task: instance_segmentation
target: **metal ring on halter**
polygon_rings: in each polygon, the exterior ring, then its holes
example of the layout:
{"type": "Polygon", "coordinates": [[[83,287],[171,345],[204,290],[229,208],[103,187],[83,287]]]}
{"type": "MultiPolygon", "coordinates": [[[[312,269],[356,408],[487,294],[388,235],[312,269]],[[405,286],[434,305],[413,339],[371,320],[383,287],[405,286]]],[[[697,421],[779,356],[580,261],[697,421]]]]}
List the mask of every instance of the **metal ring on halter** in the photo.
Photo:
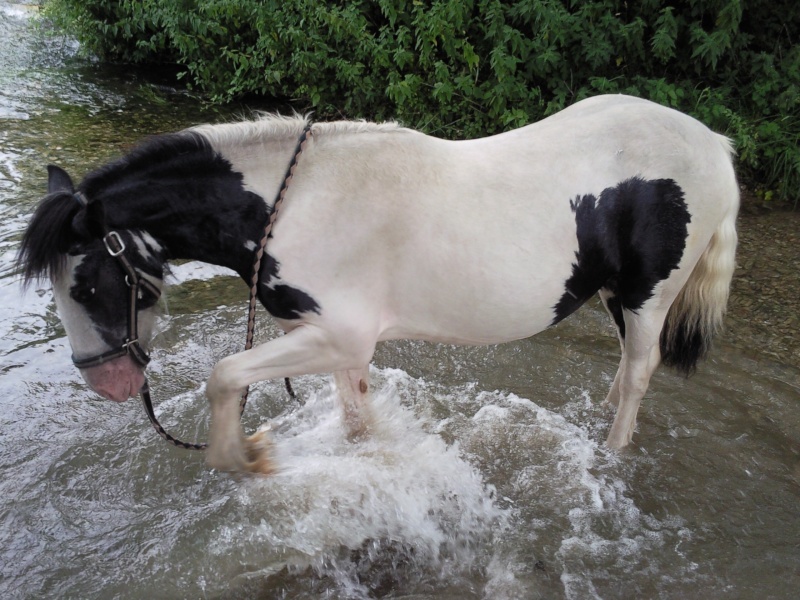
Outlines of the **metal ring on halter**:
{"type": "Polygon", "coordinates": [[[103,239],[104,244],[109,253],[113,257],[118,257],[127,249],[119,234],[115,231],[109,231],[103,239]],[[118,245],[118,250],[113,250],[110,244],[110,240],[114,239],[118,245]]]}

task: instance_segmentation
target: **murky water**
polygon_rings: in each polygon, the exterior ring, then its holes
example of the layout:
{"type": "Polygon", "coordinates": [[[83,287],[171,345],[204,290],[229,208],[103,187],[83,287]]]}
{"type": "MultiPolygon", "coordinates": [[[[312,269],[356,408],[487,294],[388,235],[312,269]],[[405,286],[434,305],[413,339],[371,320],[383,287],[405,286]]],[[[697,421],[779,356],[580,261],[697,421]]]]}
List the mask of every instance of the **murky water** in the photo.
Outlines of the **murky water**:
{"type": "MultiPolygon", "coordinates": [[[[277,381],[256,386],[244,420],[249,431],[269,421],[284,470],[272,479],[240,481],[205,469],[201,455],[168,447],[153,433],[136,401],[118,405],[97,400],[81,383],[46,285],[21,291],[11,267],[22,229],[45,187],[45,164],[55,161],[77,175],[119,153],[143,135],[231,117],[182,94],[167,94],[126,71],[102,69],[75,56],[75,44],[37,32],[27,7],[0,0],[0,551],[0,597],[5,598],[596,598],[791,598],[800,590],[800,366],[794,356],[775,362],[753,348],[745,355],[722,341],[695,377],[686,381],[664,370],[656,374],[641,412],[634,446],[621,453],[607,452],[602,445],[612,418],[600,405],[615,372],[619,349],[605,313],[594,303],[566,322],[533,339],[491,348],[457,348],[406,342],[380,346],[374,368],[376,414],[382,415],[374,436],[357,444],[345,441],[328,376],[309,376],[294,381],[305,404],[293,405],[277,381]]],[[[246,289],[237,281],[191,264],[177,268],[155,346],[150,376],[162,422],[177,435],[203,438],[209,424],[202,383],[215,362],[243,345],[246,289]]],[[[260,336],[275,335],[265,316],[260,336]]]]}

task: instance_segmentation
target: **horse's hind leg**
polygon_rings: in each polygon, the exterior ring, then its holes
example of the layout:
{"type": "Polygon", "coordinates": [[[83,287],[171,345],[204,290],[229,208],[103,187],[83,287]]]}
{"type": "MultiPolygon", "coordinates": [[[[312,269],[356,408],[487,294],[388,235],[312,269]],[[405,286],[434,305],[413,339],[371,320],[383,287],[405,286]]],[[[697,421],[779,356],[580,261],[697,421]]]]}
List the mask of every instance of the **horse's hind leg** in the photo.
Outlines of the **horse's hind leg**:
{"type": "Polygon", "coordinates": [[[622,448],[631,441],[636,424],[636,416],[642,399],[648,387],[649,381],[661,358],[659,343],[660,335],[667,311],[642,309],[638,314],[624,309],[625,329],[624,354],[615,382],[619,390],[619,402],[616,415],[607,440],[607,445],[612,448],[622,448]]]}
{"type": "Polygon", "coordinates": [[[605,401],[609,404],[615,407],[619,405],[619,396],[620,378],[625,362],[625,344],[624,337],[625,325],[621,305],[617,296],[610,290],[606,288],[602,288],[598,294],[606,310],[614,322],[621,349],[621,358],[618,370],[616,374],[612,385],[605,401]]]}
{"type": "Polygon", "coordinates": [[[368,433],[372,415],[369,403],[369,369],[368,365],[360,369],[334,372],[334,379],[343,412],[344,424],[350,439],[356,439],[368,433]]]}

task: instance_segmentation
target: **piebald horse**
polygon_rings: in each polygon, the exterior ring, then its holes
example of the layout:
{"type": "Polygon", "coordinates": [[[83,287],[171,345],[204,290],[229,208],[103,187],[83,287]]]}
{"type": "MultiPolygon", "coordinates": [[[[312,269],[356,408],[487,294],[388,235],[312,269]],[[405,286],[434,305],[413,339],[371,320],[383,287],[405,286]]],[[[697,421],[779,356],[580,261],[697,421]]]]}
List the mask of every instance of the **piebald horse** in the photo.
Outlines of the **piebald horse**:
{"type": "Polygon", "coordinates": [[[350,435],[367,434],[370,426],[368,367],[378,341],[404,338],[456,344],[494,344],[531,336],[561,321],[597,293],[616,326],[623,356],[606,401],[618,407],[606,444],[619,449],[631,442],[639,406],[654,370],[661,362],[691,374],[721,324],[734,268],[739,197],[730,141],[685,114],[639,99],[613,94],[584,100],[533,125],[482,139],[447,142],[395,124],[356,122],[308,123],[305,118],[268,116],[249,122],[201,126],[153,138],[120,159],[88,174],[76,188],[66,171],[50,166],[48,191],[25,232],[18,259],[26,280],[48,276],[76,363],[89,386],[109,400],[123,401],[142,389],[147,342],[167,260],[194,259],[231,268],[249,281],[266,222],[274,222],[258,272],[256,295],[286,334],[218,361],[206,385],[212,419],[207,460],[211,467],[236,472],[273,472],[269,442],[262,432],[246,439],[239,423],[239,396],[248,385],[261,380],[332,372],[350,435]],[[277,215],[273,204],[301,135],[305,144],[277,215]],[[130,320],[137,321],[137,340],[130,340],[130,320]],[[120,269],[119,254],[129,265],[120,269]]]}

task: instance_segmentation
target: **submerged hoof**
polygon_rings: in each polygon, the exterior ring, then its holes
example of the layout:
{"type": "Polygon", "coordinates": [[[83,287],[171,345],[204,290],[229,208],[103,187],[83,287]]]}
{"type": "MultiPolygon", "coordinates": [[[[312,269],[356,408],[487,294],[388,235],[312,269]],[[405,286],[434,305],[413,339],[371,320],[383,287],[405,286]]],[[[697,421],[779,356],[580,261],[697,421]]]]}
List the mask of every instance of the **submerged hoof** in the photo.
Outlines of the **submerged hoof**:
{"type": "Polygon", "coordinates": [[[620,450],[626,447],[631,443],[633,436],[633,431],[632,429],[621,435],[613,430],[609,435],[606,442],[607,447],[614,450],[620,450]]]}

